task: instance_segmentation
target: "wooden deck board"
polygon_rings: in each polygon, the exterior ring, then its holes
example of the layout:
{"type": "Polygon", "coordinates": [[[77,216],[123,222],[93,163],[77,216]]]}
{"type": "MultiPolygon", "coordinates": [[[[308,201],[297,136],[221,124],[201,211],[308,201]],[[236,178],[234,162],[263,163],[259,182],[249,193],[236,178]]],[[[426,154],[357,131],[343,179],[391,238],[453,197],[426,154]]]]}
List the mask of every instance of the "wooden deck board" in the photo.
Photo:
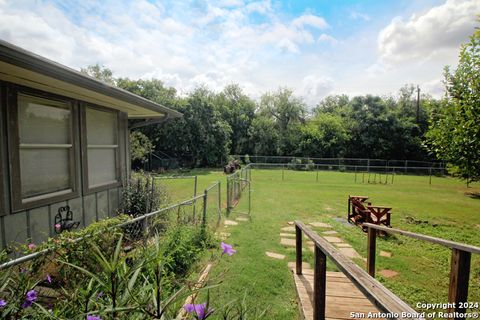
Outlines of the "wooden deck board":
{"type": "MultiPolygon", "coordinates": [[[[342,272],[327,272],[326,301],[326,311],[325,315],[326,319],[357,319],[351,316],[351,312],[362,313],[368,314],[368,312],[380,312],[364,295],[342,272]]],[[[313,270],[309,268],[305,268],[302,275],[296,275],[294,269],[291,269],[294,277],[296,288],[304,318],[308,320],[313,319],[313,270]]]]}

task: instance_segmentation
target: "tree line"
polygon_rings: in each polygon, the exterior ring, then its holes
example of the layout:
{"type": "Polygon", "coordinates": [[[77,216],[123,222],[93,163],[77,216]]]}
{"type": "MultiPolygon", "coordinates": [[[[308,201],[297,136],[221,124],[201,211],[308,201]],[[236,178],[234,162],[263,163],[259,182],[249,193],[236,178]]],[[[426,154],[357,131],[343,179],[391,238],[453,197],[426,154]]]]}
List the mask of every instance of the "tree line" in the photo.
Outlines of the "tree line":
{"type": "Polygon", "coordinates": [[[183,113],[183,117],[137,129],[136,139],[143,139],[135,145],[145,145],[147,137],[158,153],[185,160],[192,166],[216,166],[224,164],[229,154],[317,157],[334,157],[431,160],[438,158],[447,160],[459,175],[470,180],[478,180],[480,168],[480,146],[479,49],[480,37],[477,31],[469,43],[462,46],[458,68],[454,71],[445,70],[446,95],[441,99],[436,99],[422,93],[418,102],[415,85],[404,85],[397,94],[384,96],[366,95],[352,97],[345,95],[332,95],[321,100],[313,109],[309,109],[303,100],[287,87],[265,93],[256,101],[248,96],[237,83],[229,85],[219,92],[215,92],[202,85],[186,95],[179,95],[176,89],[166,86],[160,79],[138,80],[126,78],[115,78],[110,70],[98,65],[90,66],[82,72],[183,113]]]}

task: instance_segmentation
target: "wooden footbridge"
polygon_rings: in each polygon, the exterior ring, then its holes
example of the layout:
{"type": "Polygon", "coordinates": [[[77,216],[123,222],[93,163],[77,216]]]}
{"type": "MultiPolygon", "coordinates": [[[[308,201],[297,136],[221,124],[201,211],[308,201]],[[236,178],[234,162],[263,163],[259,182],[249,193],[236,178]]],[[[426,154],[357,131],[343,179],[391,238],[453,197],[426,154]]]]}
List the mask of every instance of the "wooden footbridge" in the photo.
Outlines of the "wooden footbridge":
{"type": "Polygon", "coordinates": [[[454,307],[448,310],[452,315],[450,319],[464,319],[466,310],[460,302],[468,302],[468,286],[470,269],[471,253],[480,254],[480,248],[464,244],[368,223],[361,225],[368,228],[368,243],[367,272],[338,251],[334,246],[309,228],[302,221],[295,221],[296,235],[296,265],[292,270],[303,316],[306,320],[343,319],[418,319],[424,319],[423,315],[417,312],[374,278],[375,270],[376,236],[378,232],[398,234],[438,244],[452,249],[451,268],[449,290],[449,302],[454,307]],[[302,233],[314,242],[315,263],[313,269],[305,268],[302,262],[302,233]],[[330,272],[326,270],[328,256],[342,272],[330,272]]]}

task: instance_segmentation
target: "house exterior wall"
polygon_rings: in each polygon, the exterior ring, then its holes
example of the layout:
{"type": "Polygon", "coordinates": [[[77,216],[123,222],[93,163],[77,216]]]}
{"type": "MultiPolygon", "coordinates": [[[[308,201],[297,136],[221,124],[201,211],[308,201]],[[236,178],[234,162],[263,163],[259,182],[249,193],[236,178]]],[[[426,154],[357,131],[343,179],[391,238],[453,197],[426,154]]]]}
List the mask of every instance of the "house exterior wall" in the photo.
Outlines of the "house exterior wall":
{"type": "MultiPolygon", "coordinates": [[[[76,168],[79,178],[76,182],[79,196],[61,201],[54,202],[20,211],[14,211],[12,201],[12,165],[10,161],[8,144],[10,135],[8,121],[8,110],[6,94],[9,83],[0,81],[0,215],[0,248],[4,248],[10,243],[24,243],[28,241],[39,243],[55,235],[54,220],[59,208],[68,204],[73,213],[73,220],[80,222],[80,227],[87,226],[93,222],[114,216],[119,208],[122,200],[122,185],[113,186],[107,189],[86,193],[83,187],[85,183],[84,176],[81,171],[83,166],[81,151],[76,158],[76,168]]],[[[119,112],[119,135],[118,139],[119,149],[121,181],[125,181],[129,175],[128,136],[128,122],[127,115],[119,112]]],[[[83,101],[77,101],[79,108],[83,108],[83,101]]],[[[76,139],[81,139],[79,134],[76,139]]]]}

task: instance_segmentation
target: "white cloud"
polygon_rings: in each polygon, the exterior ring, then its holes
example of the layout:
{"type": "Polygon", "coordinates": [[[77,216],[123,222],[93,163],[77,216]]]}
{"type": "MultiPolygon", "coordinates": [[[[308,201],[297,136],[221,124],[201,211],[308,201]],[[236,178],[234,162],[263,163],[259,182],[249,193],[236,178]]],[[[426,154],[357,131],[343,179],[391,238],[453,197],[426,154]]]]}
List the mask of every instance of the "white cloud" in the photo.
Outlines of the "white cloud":
{"type": "Polygon", "coordinates": [[[356,11],[352,11],[350,15],[351,18],[355,20],[360,19],[365,21],[369,21],[371,20],[370,16],[364,13],[363,13],[356,11]]]}
{"type": "Polygon", "coordinates": [[[382,59],[386,62],[393,63],[403,62],[416,59],[430,59],[457,51],[459,46],[468,36],[472,34],[476,25],[476,16],[480,11],[480,1],[476,0],[447,0],[443,5],[437,6],[432,8],[422,15],[412,15],[406,22],[402,17],[397,17],[387,26],[380,32],[378,40],[379,51],[382,59]]]}
{"type": "Polygon", "coordinates": [[[306,26],[308,26],[320,29],[325,29],[329,27],[328,23],[326,22],[324,18],[315,15],[309,14],[308,14],[300,16],[292,21],[292,25],[298,28],[302,28],[306,26]]]}
{"type": "Polygon", "coordinates": [[[335,38],[327,34],[323,33],[318,37],[318,41],[321,42],[326,42],[331,44],[334,45],[338,44],[339,41],[335,38]]]}
{"type": "Polygon", "coordinates": [[[302,81],[302,95],[307,103],[312,106],[317,104],[321,99],[325,97],[330,93],[331,93],[333,89],[335,84],[334,80],[328,77],[324,76],[309,75],[304,77],[302,81]]]}
{"type": "Polygon", "coordinates": [[[421,90],[424,92],[429,94],[435,98],[440,98],[444,96],[445,92],[445,86],[443,82],[443,79],[440,78],[425,82],[424,83],[420,85],[421,90]]]}

